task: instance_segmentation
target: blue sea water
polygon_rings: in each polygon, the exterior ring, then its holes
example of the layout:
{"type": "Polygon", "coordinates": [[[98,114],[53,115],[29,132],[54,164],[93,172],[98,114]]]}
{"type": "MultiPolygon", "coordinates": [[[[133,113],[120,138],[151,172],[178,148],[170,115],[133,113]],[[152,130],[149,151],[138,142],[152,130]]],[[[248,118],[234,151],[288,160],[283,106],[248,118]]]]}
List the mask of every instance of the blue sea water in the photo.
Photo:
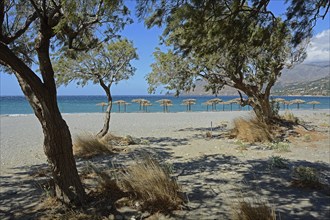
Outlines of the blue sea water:
{"type": "MultiPolygon", "coordinates": [[[[168,107],[170,112],[182,112],[186,111],[186,106],[181,104],[184,99],[192,98],[196,100],[196,104],[191,107],[191,111],[207,111],[207,107],[201,104],[215,97],[213,96],[182,96],[178,97],[149,95],[150,96],[113,96],[114,101],[119,100],[123,100],[130,103],[126,108],[126,112],[139,112],[139,104],[130,102],[132,101],[132,99],[142,98],[151,102],[153,105],[148,107],[148,112],[162,112],[164,108],[155,101],[166,98],[172,100],[173,106],[168,107]]],[[[58,96],[58,103],[61,113],[85,113],[102,112],[102,107],[97,105],[97,103],[106,102],[106,96],[58,96]]],[[[23,96],[0,96],[0,114],[3,115],[28,114],[33,114],[32,108],[23,96]]],[[[275,98],[283,98],[289,101],[295,99],[301,99],[307,102],[312,101],[319,101],[321,104],[315,106],[315,109],[330,109],[330,97],[311,97],[305,96],[301,97],[295,96],[290,96],[280,97],[276,96],[275,98]]],[[[236,104],[232,104],[232,106],[219,104],[216,110],[221,111],[223,110],[228,111],[232,110],[234,111],[239,110],[239,106],[236,104]]],[[[312,109],[312,105],[306,104],[300,104],[300,109],[305,110],[312,109]]],[[[227,101],[236,98],[238,96],[220,96],[221,100],[227,101]]],[[[118,106],[114,104],[112,112],[118,112],[119,110],[118,106]]],[[[294,104],[289,106],[289,109],[296,109],[297,105],[294,104]]],[[[247,106],[242,109],[247,110],[252,108],[247,106]]],[[[121,112],[123,112],[125,108],[121,107],[121,112]]],[[[279,107],[283,108],[282,103],[279,107]]],[[[210,105],[208,110],[211,110],[210,105]]]]}

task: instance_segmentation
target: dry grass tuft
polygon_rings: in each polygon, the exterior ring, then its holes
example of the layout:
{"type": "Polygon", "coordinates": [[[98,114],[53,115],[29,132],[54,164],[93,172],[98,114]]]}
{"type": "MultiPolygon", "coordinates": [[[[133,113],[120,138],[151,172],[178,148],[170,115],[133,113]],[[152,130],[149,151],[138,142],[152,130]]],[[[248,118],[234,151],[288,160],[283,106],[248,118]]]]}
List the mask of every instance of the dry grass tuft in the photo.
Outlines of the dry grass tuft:
{"type": "Polygon", "coordinates": [[[153,213],[158,212],[168,212],[172,210],[177,210],[183,205],[184,201],[180,193],[181,189],[177,182],[171,178],[169,170],[163,167],[154,159],[149,156],[145,156],[143,160],[136,161],[136,164],[131,166],[126,169],[124,174],[123,179],[121,184],[125,191],[134,195],[141,209],[149,211],[153,213]]]}
{"type": "Polygon", "coordinates": [[[269,207],[269,205],[265,202],[259,200],[253,201],[248,201],[242,200],[241,202],[240,200],[236,206],[233,206],[233,212],[232,219],[235,220],[276,220],[276,216],[274,208],[269,207]]]}
{"type": "Polygon", "coordinates": [[[140,140],[132,137],[128,135],[126,137],[122,137],[114,135],[110,133],[109,133],[103,137],[102,140],[103,142],[108,144],[112,146],[124,146],[138,144],[142,141],[140,140]]]}
{"type": "Polygon", "coordinates": [[[234,128],[232,131],[232,136],[239,139],[249,143],[262,142],[268,142],[272,140],[273,138],[270,131],[270,128],[266,125],[262,123],[258,120],[255,118],[247,119],[241,118],[239,118],[234,120],[234,128]]]}
{"type": "Polygon", "coordinates": [[[108,154],[112,154],[113,152],[111,146],[98,137],[91,135],[87,134],[85,135],[81,135],[76,137],[74,141],[73,148],[73,152],[75,156],[83,158],[89,158],[97,155],[108,154]]]}
{"type": "Polygon", "coordinates": [[[285,113],[281,116],[281,120],[282,119],[286,121],[296,124],[298,124],[300,122],[298,118],[296,116],[295,117],[293,113],[289,111],[285,111],[285,113]]]}

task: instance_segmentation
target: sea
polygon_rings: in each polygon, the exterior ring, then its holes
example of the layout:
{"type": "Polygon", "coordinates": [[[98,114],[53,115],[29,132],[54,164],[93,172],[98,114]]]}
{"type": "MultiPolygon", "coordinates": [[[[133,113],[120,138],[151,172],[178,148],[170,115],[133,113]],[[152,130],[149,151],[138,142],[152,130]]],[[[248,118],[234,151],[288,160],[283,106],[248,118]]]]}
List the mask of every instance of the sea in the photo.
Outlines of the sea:
{"type": "MultiPolygon", "coordinates": [[[[129,103],[126,107],[115,104],[113,106],[112,112],[124,113],[141,112],[140,108],[138,103],[132,103],[132,99],[147,99],[152,105],[147,107],[144,111],[151,112],[163,112],[163,107],[157,101],[161,99],[170,99],[174,105],[168,107],[168,112],[183,112],[187,111],[187,106],[182,104],[183,100],[188,99],[196,99],[196,104],[191,106],[191,111],[197,112],[208,111],[212,110],[211,106],[204,105],[203,103],[215,97],[213,96],[179,96],[179,97],[160,95],[162,96],[154,95],[148,95],[144,96],[113,96],[113,101],[123,100],[129,103]]],[[[58,96],[58,103],[61,113],[99,113],[105,110],[105,108],[97,104],[107,100],[105,96],[58,96]]],[[[33,114],[32,108],[27,101],[24,96],[0,96],[0,114],[12,116],[18,115],[33,114]]],[[[317,101],[321,103],[315,106],[315,110],[320,109],[330,109],[330,97],[300,96],[275,96],[271,98],[282,98],[288,101],[296,99],[301,99],[306,102],[317,101]]],[[[224,105],[219,103],[216,107],[216,111],[226,111],[251,110],[251,107],[247,106],[241,109],[238,104],[224,105]]],[[[299,104],[299,110],[309,110],[313,109],[313,106],[309,104],[299,104]]],[[[217,98],[227,101],[237,98],[239,96],[218,96],[217,98]]],[[[289,109],[297,109],[297,104],[289,105],[289,109]]],[[[283,104],[280,104],[280,111],[284,108],[283,104]]]]}

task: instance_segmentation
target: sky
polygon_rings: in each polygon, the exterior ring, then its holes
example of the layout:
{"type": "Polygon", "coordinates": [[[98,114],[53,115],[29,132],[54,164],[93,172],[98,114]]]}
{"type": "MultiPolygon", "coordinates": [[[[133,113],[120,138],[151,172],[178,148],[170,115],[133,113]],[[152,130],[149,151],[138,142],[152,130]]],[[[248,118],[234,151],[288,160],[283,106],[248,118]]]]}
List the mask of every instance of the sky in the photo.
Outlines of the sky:
{"type": "MultiPolygon", "coordinates": [[[[131,64],[137,68],[134,76],[130,80],[122,81],[117,85],[113,85],[111,89],[113,95],[147,95],[148,84],[145,80],[145,76],[151,71],[150,65],[153,61],[152,53],[154,52],[155,48],[160,46],[160,42],[159,38],[162,33],[162,28],[155,27],[150,29],[146,28],[143,22],[139,22],[134,13],[134,1],[125,0],[131,11],[134,20],[133,24],[127,26],[121,34],[130,40],[132,40],[139,56],[139,60],[133,61],[131,64]]],[[[330,16],[329,13],[324,20],[319,20],[314,28],[314,36],[311,41],[307,51],[307,57],[304,63],[328,61],[330,60],[330,16]]],[[[58,95],[104,95],[102,88],[98,85],[94,85],[90,83],[86,86],[82,88],[71,82],[67,87],[62,86],[58,88],[58,95]]],[[[0,96],[12,96],[23,95],[16,79],[14,75],[1,72],[0,75],[0,96]]],[[[277,15],[282,14],[284,1],[282,0],[272,0],[269,8],[277,15]]],[[[158,93],[163,91],[158,90],[158,93]]]]}

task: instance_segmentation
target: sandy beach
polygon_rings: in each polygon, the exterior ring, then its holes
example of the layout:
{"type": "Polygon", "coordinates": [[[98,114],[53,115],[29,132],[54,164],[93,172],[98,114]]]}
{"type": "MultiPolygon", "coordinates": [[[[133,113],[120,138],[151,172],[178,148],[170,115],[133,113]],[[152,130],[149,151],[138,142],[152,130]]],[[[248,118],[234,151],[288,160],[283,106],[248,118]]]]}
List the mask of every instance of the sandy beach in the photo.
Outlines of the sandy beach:
{"type": "MultiPolygon", "coordinates": [[[[232,202],[240,195],[257,195],[266,200],[273,206],[283,219],[328,219],[330,209],[330,193],[321,192],[310,189],[298,189],[290,186],[290,178],[291,170],[270,170],[267,166],[268,158],[274,155],[279,155],[288,160],[291,168],[300,164],[312,166],[320,170],[325,183],[329,184],[330,176],[330,138],[329,134],[330,114],[329,110],[312,110],[293,111],[294,115],[314,127],[321,135],[312,140],[302,137],[292,140],[289,144],[290,152],[281,153],[267,149],[264,144],[245,145],[246,149],[238,149],[243,143],[233,139],[229,139],[224,135],[233,126],[232,122],[235,117],[249,117],[252,113],[245,111],[224,112],[156,113],[113,113],[111,117],[111,133],[122,136],[128,135],[144,140],[142,144],[132,147],[126,155],[119,155],[103,159],[107,161],[99,165],[105,165],[114,162],[120,163],[136,152],[145,150],[157,156],[162,161],[173,165],[174,172],[189,200],[189,210],[176,211],[174,219],[230,219],[230,210],[232,202]],[[212,138],[206,138],[206,132],[212,131],[212,138]]],[[[36,188],[34,182],[29,175],[32,171],[45,166],[46,158],[43,152],[43,136],[40,124],[34,115],[23,115],[19,116],[0,116],[1,146],[1,175],[0,219],[22,218],[23,214],[30,212],[38,201],[40,192],[36,188]]],[[[73,139],[79,134],[90,133],[96,134],[102,126],[104,114],[94,113],[84,114],[64,114],[64,118],[69,126],[73,139]]],[[[78,168],[84,162],[78,161],[78,168]]]]}

